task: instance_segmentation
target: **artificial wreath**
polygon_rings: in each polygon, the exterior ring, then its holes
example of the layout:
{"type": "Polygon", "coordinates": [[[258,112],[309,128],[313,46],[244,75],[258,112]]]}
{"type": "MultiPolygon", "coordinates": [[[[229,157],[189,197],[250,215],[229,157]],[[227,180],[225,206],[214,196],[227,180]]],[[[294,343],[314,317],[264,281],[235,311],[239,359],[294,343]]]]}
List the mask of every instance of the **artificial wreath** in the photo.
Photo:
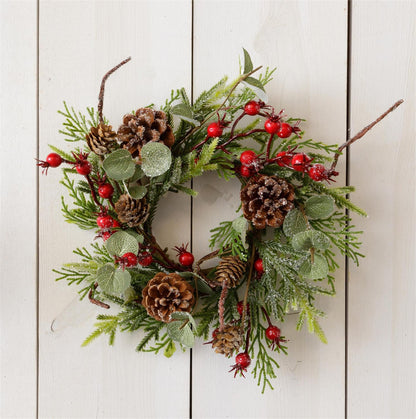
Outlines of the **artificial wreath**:
{"type": "Polygon", "coordinates": [[[230,84],[226,76],[192,102],[183,89],[174,90],[160,110],[148,105],[126,114],[116,131],[103,116],[104,85],[110,75],[131,59],[126,59],[107,73],[102,80],[97,111],[87,107],[87,116],[64,104],[62,133],[67,141],[79,144],[69,153],[52,146],[53,153],[38,163],[45,171],[64,165],[62,184],[70,191],[71,207],[62,199],[62,210],[66,221],[95,233],[91,248],[77,248],[74,252],[81,260],[65,265],[55,272],[70,284],[79,285],[79,295],[106,310],[113,304],[120,307],[118,314],[99,314],[92,334],[85,340],[84,346],[103,334],[109,335],[109,343],[113,344],[116,331],[143,331],[136,350],[173,355],[177,344],[183,349],[193,346],[196,337],[202,337],[217,353],[230,357],[236,355],[231,371],[243,375],[249,367],[263,390],[270,385],[278,365],[274,353],[287,353],[287,344],[279,325],[290,310],[298,310],[297,330],[305,324],[325,343],[326,338],[317,320],[324,314],[316,305],[316,295],[335,295],[334,274],[337,268],[336,250],[358,264],[360,231],[351,226],[349,212],[364,213],[345,196],[354,191],[352,186],[330,187],[338,173],[336,169],[338,159],[345,148],[361,137],[380,120],[399,105],[400,100],[376,120],[342,145],[330,145],[304,138],[300,118],[290,118],[267,103],[264,87],[271,79],[274,71],[268,68],[257,79],[253,76],[261,67],[255,68],[246,50],[238,78],[230,84]],[[196,196],[197,192],[189,187],[189,181],[207,171],[216,171],[221,179],[237,178],[241,183],[240,202],[235,203],[238,214],[234,220],[224,221],[211,231],[211,253],[196,261],[186,245],[176,246],[177,257],[172,257],[153,234],[152,225],[157,208],[165,194],[180,193],[196,196]],[[215,267],[203,267],[204,263],[211,259],[217,261],[215,267]]]}

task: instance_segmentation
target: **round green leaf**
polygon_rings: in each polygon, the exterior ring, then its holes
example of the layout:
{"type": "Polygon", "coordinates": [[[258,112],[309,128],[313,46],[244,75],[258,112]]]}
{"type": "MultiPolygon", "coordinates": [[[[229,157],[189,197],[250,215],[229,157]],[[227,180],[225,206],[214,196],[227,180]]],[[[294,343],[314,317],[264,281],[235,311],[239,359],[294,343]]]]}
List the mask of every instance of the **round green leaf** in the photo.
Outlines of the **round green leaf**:
{"type": "Polygon", "coordinates": [[[131,197],[135,199],[141,199],[145,196],[147,192],[147,188],[144,186],[136,184],[129,186],[128,190],[131,197]]]}
{"type": "Polygon", "coordinates": [[[189,328],[189,323],[183,326],[184,321],[173,321],[167,324],[167,330],[169,337],[173,340],[178,342],[187,347],[192,347],[195,341],[195,337],[190,327],[189,328]]]}
{"type": "Polygon", "coordinates": [[[283,227],[284,234],[288,237],[290,237],[296,234],[307,230],[308,226],[307,221],[301,211],[297,209],[292,209],[286,216],[284,220],[283,227]]]}
{"type": "Polygon", "coordinates": [[[128,150],[120,149],[113,152],[107,156],[103,163],[103,167],[107,175],[111,178],[115,180],[124,180],[129,178],[133,176],[135,172],[136,165],[132,158],[132,157],[128,150]]]}
{"type": "Polygon", "coordinates": [[[330,245],[330,241],[327,236],[323,233],[319,231],[310,229],[306,231],[295,234],[292,239],[292,247],[296,250],[308,250],[313,247],[317,249],[327,249],[330,245]]]}
{"type": "Polygon", "coordinates": [[[97,272],[97,282],[101,289],[105,292],[111,294],[118,295],[122,293],[130,286],[131,278],[130,274],[127,270],[123,271],[115,268],[112,264],[106,264],[100,268],[97,272]]]}
{"type": "Polygon", "coordinates": [[[106,246],[107,250],[111,255],[122,256],[126,253],[130,252],[136,254],[138,253],[138,240],[130,234],[124,231],[118,231],[110,236],[110,237],[106,242],[106,246]]]}
{"type": "Polygon", "coordinates": [[[334,211],[334,201],[332,197],[324,195],[318,195],[310,197],[306,202],[305,205],[305,212],[308,217],[312,219],[325,219],[329,217],[334,211]]]}
{"type": "Polygon", "coordinates": [[[190,313],[178,311],[171,314],[171,318],[175,320],[180,320],[184,321],[188,320],[193,327],[196,328],[197,326],[195,321],[193,317],[190,313]]]}
{"type": "Polygon", "coordinates": [[[163,144],[158,142],[149,142],[142,147],[141,153],[142,163],[141,167],[146,176],[150,177],[154,177],[159,176],[166,172],[170,168],[172,160],[171,152],[169,148],[163,144]]]}
{"type": "Polygon", "coordinates": [[[325,278],[328,274],[329,270],[326,260],[323,256],[315,254],[314,257],[314,261],[312,264],[310,258],[306,259],[300,267],[299,272],[301,275],[309,279],[313,280],[325,278]]]}

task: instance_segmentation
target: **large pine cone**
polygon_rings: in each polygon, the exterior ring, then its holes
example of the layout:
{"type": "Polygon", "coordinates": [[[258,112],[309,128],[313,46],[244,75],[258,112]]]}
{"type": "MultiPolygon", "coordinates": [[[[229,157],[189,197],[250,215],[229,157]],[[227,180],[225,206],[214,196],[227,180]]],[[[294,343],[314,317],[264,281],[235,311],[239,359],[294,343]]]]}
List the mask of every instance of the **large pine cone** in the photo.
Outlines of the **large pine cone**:
{"type": "Polygon", "coordinates": [[[167,273],[160,272],[155,275],[148,283],[142,292],[143,299],[142,303],[149,315],[157,320],[167,323],[171,321],[171,314],[178,311],[185,312],[190,312],[195,302],[194,291],[193,287],[179,275],[175,273],[167,273]]]}
{"type": "Polygon", "coordinates": [[[118,200],[115,205],[115,210],[118,216],[119,221],[126,224],[130,227],[134,227],[138,226],[142,224],[147,220],[149,213],[149,206],[145,198],[139,199],[134,199],[126,194],[122,194],[118,200]]]}
{"type": "Polygon", "coordinates": [[[295,197],[294,187],[285,180],[276,176],[270,176],[262,175],[259,177],[253,177],[241,191],[241,197],[243,213],[245,218],[252,222],[257,229],[264,229],[266,225],[276,228],[282,225],[286,215],[294,206],[293,202],[295,197]]]}
{"type": "Polygon", "coordinates": [[[122,144],[122,147],[126,149],[131,153],[133,157],[139,157],[142,146],[149,142],[160,142],[165,144],[166,146],[171,147],[175,140],[172,130],[167,121],[166,114],[162,111],[155,111],[149,108],[139,108],[135,114],[126,114],[123,119],[123,124],[119,127],[117,135],[122,144]]]}
{"type": "Polygon", "coordinates": [[[235,351],[237,352],[243,343],[243,337],[241,333],[240,327],[230,324],[224,326],[222,331],[217,330],[214,334],[214,337],[212,341],[212,346],[217,353],[223,354],[228,357],[231,357],[235,351]]]}
{"type": "Polygon", "coordinates": [[[246,268],[246,264],[238,256],[234,256],[223,257],[216,270],[216,275],[215,280],[220,283],[225,283],[228,288],[233,288],[237,285],[244,274],[246,268]]]}
{"type": "Polygon", "coordinates": [[[106,125],[104,123],[100,123],[97,127],[91,127],[90,132],[86,136],[86,141],[91,151],[100,156],[107,154],[113,150],[117,146],[116,139],[116,133],[112,130],[112,126],[106,125]]]}

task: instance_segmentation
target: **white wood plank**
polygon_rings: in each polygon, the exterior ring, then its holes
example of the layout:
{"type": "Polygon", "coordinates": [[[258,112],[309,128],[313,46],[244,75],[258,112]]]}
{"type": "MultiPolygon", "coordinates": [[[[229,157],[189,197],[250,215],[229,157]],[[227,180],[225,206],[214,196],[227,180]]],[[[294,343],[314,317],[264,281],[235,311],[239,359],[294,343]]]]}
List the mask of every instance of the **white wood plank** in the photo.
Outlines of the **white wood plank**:
{"type": "MultiPolygon", "coordinates": [[[[345,135],[347,18],[346,1],[325,2],[283,1],[208,1],[196,0],[195,5],[195,73],[196,93],[209,86],[225,73],[233,76],[238,70],[238,57],[243,46],[251,53],[255,65],[264,64],[278,67],[275,78],[268,88],[270,102],[278,108],[285,107],[287,114],[306,118],[305,128],[308,136],[330,143],[343,141],[345,135]]],[[[320,306],[328,313],[328,317],[322,324],[329,341],[328,345],[321,344],[317,338],[305,332],[295,332],[296,315],[291,316],[281,328],[289,340],[289,357],[279,356],[280,368],[273,392],[268,390],[263,397],[250,374],[246,379],[235,379],[227,372],[232,361],[213,353],[209,346],[197,347],[193,352],[193,412],[195,418],[245,417],[249,418],[280,417],[342,417],[344,412],[344,273],[342,269],[337,274],[337,297],[321,299],[320,306]],[[197,390],[209,387],[205,392],[197,390]]],[[[201,192],[194,203],[194,250],[198,257],[208,252],[209,230],[221,221],[234,218],[239,194],[238,182],[224,183],[213,176],[195,180],[195,188],[201,192]]],[[[344,183],[341,175],[339,184],[344,183]]]]}
{"type": "MultiPolygon", "coordinates": [[[[76,258],[70,254],[75,247],[90,243],[93,237],[93,233],[80,231],[74,226],[65,224],[60,212],[60,198],[62,187],[57,186],[60,174],[51,170],[49,177],[42,179],[40,191],[41,205],[40,229],[41,233],[40,364],[39,417],[107,417],[116,418],[139,417],[186,417],[189,409],[189,354],[178,353],[171,359],[149,354],[138,354],[133,350],[141,338],[139,334],[119,335],[113,348],[108,347],[105,339],[97,341],[85,349],[80,348],[81,341],[91,332],[94,318],[101,310],[87,303],[73,302],[75,290],[62,283],[55,283],[51,269],[76,258]]],[[[117,128],[126,112],[151,103],[161,104],[169,94],[172,87],[190,87],[190,61],[191,1],[148,1],[136,2],[114,1],[110,2],[40,1],[40,103],[41,152],[46,155],[48,142],[70,149],[57,133],[62,120],[55,111],[61,108],[63,98],[77,108],[96,105],[99,86],[103,73],[130,54],[134,59],[109,79],[103,111],[117,128]]],[[[167,245],[189,240],[189,199],[181,197],[179,201],[169,198],[168,208],[159,213],[158,239],[167,245]]]]}
{"type": "Polygon", "coordinates": [[[36,290],[37,286],[36,251],[37,242],[36,233],[36,202],[37,190],[35,158],[37,151],[37,113],[36,109],[37,95],[36,83],[37,77],[37,23],[36,0],[20,2],[6,1],[0,2],[0,51],[1,61],[0,84],[0,102],[1,154],[2,158],[0,180],[1,200],[0,205],[1,223],[0,262],[2,270],[0,286],[0,343],[1,349],[0,414],[2,418],[36,417],[36,392],[37,370],[36,343],[37,338],[36,323],[36,290]]]}
{"type": "Polygon", "coordinates": [[[351,267],[349,306],[348,417],[360,418],[381,417],[416,418],[416,315],[415,306],[416,296],[415,279],[416,275],[415,222],[416,207],[415,194],[415,134],[416,76],[415,57],[416,45],[416,2],[368,2],[354,1],[352,7],[352,65],[351,116],[352,134],[374,119],[398,99],[404,97],[404,104],[351,148],[351,182],[359,187],[354,199],[368,211],[369,219],[354,218],[354,224],[365,231],[363,251],[367,255],[358,268],[351,267]]]}

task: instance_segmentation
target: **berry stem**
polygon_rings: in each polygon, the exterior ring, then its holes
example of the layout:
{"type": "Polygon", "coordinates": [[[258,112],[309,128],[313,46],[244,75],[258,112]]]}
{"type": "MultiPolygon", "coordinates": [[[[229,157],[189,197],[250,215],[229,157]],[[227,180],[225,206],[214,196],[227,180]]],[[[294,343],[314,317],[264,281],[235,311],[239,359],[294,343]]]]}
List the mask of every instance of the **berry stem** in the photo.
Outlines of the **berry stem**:
{"type": "Polygon", "coordinates": [[[329,171],[330,172],[334,171],[338,161],[340,155],[345,148],[349,146],[362,137],[378,123],[383,119],[390,113],[393,111],[405,101],[401,99],[396,102],[373,122],[366,126],[361,130],[354,136],[340,146],[337,150],[334,156],[334,159],[329,171]]]}
{"type": "Polygon", "coordinates": [[[273,142],[274,134],[271,134],[267,144],[266,155],[266,159],[269,160],[270,158],[270,153],[272,142],[273,142]]]}
{"type": "Polygon", "coordinates": [[[242,112],[240,116],[236,118],[231,128],[230,137],[233,137],[235,128],[236,128],[236,126],[241,119],[246,115],[245,112],[242,112]]]}
{"type": "Polygon", "coordinates": [[[85,177],[89,185],[91,192],[92,198],[95,204],[102,210],[103,210],[103,207],[99,202],[97,198],[96,193],[94,188],[94,184],[90,176],[91,175],[85,175],[85,177]]]}
{"type": "Polygon", "coordinates": [[[131,60],[131,57],[128,57],[110,70],[105,74],[102,80],[100,88],[99,95],[98,108],[99,122],[102,123],[104,122],[103,113],[103,107],[105,88],[105,84],[109,76],[122,66],[131,60]]]}
{"type": "Polygon", "coordinates": [[[205,139],[196,145],[190,150],[191,152],[197,149],[202,146],[207,142],[210,137],[207,135],[205,139]]]}
{"type": "Polygon", "coordinates": [[[256,133],[261,132],[265,132],[265,130],[263,129],[254,129],[247,132],[243,132],[235,135],[229,138],[226,142],[222,144],[217,146],[217,149],[223,148],[230,144],[233,141],[238,138],[242,138],[250,135],[256,133]]]}
{"type": "Polygon", "coordinates": [[[272,326],[273,325],[271,321],[270,317],[266,310],[263,306],[261,306],[261,310],[262,310],[265,316],[268,323],[268,326],[272,326]]]}

